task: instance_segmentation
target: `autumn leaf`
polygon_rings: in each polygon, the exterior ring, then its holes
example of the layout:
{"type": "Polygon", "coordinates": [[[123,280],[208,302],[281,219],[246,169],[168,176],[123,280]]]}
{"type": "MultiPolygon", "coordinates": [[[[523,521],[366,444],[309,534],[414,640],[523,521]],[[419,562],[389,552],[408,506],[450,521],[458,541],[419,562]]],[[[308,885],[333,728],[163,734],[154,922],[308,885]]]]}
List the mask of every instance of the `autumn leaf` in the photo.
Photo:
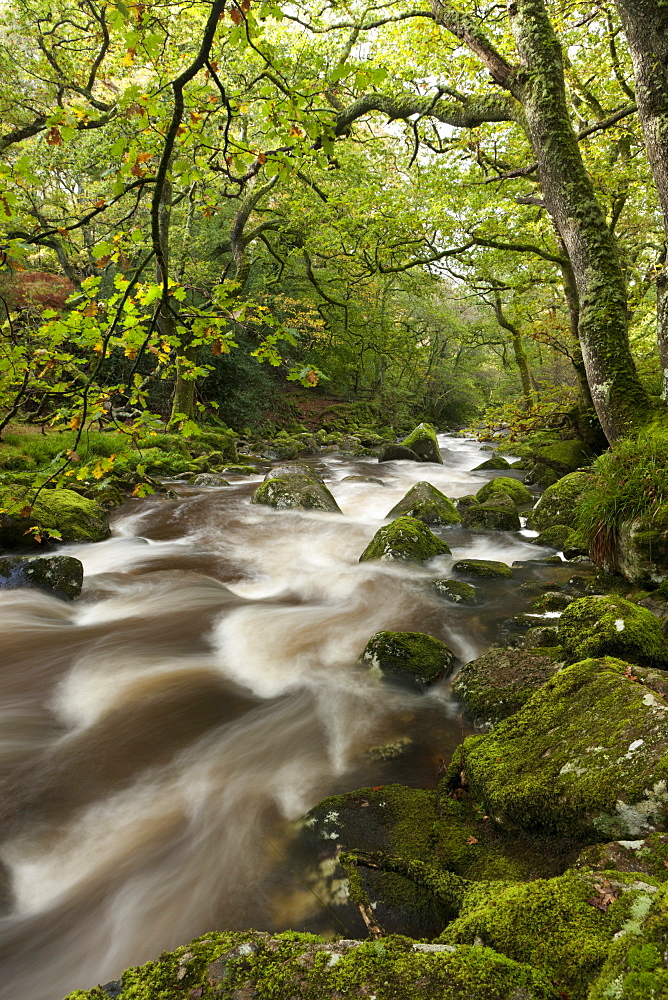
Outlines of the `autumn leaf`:
{"type": "Polygon", "coordinates": [[[212,342],[211,349],[213,354],[217,356],[221,355],[223,353],[221,340],[219,338],[212,342]]]}
{"type": "Polygon", "coordinates": [[[318,382],[318,376],[315,370],[311,369],[305,377],[306,382],[310,385],[316,385],[318,382]]]}
{"type": "Polygon", "coordinates": [[[243,19],[243,16],[241,12],[238,8],[233,8],[230,12],[230,18],[235,25],[240,25],[243,19]]]}
{"type": "Polygon", "coordinates": [[[267,157],[264,152],[260,152],[257,157],[257,162],[262,165],[266,163],[267,161],[267,157]]]}
{"type": "Polygon", "coordinates": [[[240,6],[242,11],[248,13],[250,10],[251,5],[250,0],[241,0],[241,2],[240,6]]]}
{"type": "Polygon", "coordinates": [[[607,879],[603,879],[600,883],[595,883],[594,886],[598,894],[586,900],[592,906],[606,913],[608,908],[618,897],[620,892],[614,888],[607,879]]]}
{"type": "Polygon", "coordinates": [[[71,420],[69,425],[71,429],[77,431],[81,424],[81,418],[79,415],[75,415],[71,420]]]}
{"type": "Polygon", "coordinates": [[[31,505],[25,505],[19,512],[19,517],[29,517],[32,513],[33,509],[31,505]]]}
{"type": "Polygon", "coordinates": [[[49,145],[55,146],[59,146],[63,144],[62,136],[60,131],[57,127],[53,126],[47,132],[46,136],[46,140],[49,145]]]}
{"type": "Polygon", "coordinates": [[[83,315],[87,317],[93,317],[97,315],[99,310],[98,303],[95,301],[90,301],[86,306],[83,311],[83,315]]]}
{"type": "Polygon", "coordinates": [[[478,843],[478,839],[473,836],[474,835],[469,835],[466,839],[466,844],[469,845],[474,845],[478,843]]]}
{"type": "Polygon", "coordinates": [[[289,137],[299,137],[303,136],[303,131],[299,128],[297,126],[293,125],[290,130],[289,137]]]}
{"type": "Polygon", "coordinates": [[[138,155],[137,160],[138,163],[142,163],[147,162],[151,159],[153,154],[149,152],[143,152],[138,155]]]}
{"type": "Polygon", "coordinates": [[[96,208],[104,208],[107,204],[105,199],[100,197],[96,200],[95,205],[96,208]]]}

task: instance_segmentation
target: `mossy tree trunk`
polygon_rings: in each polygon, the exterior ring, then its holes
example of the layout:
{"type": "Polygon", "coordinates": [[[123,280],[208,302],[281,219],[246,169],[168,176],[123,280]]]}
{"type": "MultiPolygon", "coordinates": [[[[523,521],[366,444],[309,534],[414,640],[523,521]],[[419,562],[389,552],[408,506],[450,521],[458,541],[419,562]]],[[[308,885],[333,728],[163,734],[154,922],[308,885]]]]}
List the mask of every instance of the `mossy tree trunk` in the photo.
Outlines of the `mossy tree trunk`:
{"type": "Polygon", "coordinates": [[[616,0],[616,4],[628,41],[634,68],[635,95],[649,161],[657,188],[663,215],[667,246],[662,270],[657,279],[657,336],[663,373],[663,397],[668,399],[668,0],[616,0]]]}
{"type": "Polygon", "coordinates": [[[534,402],[530,371],[527,357],[519,328],[508,319],[504,313],[499,290],[494,288],[494,303],[495,313],[498,324],[510,334],[514,357],[520,376],[525,410],[529,411],[533,408],[534,402]]]}

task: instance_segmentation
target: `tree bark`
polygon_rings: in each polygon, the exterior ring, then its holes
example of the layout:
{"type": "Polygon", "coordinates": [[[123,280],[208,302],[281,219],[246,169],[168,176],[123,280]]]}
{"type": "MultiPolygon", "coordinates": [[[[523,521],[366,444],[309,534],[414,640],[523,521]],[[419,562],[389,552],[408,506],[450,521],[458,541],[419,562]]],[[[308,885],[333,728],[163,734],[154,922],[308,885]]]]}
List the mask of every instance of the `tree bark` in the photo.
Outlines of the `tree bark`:
{"type": "Polygon", "coordinates": [[[616,5],[629,45],[634,69],[635,96],[649,162],[658,192],[663,215],[667,248],[662,270],[657,279],[657,337],[663,375],[663,397],[668,399],[668,0],[616,0],[616,5]]]}
{"type": "Polygon", "coordinates": [[[531,411],[534,404],[534,398],[532,388],[530,371],[519,328],[509,321],[504,313],[499,290],[494,289],[494,306],[496,318],[499,325],[511,335],[514,358],[519,371],[524,401],[524,407],[526,411],[531,411]]]}

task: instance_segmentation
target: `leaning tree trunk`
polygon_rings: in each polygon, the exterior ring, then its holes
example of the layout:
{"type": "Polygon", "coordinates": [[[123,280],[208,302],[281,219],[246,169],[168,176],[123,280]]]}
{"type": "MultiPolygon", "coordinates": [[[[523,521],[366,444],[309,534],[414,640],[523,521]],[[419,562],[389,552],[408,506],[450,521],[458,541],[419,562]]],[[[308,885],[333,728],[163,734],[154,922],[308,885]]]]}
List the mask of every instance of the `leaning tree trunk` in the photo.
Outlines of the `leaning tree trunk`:
{"type": "Polygon", "coordinates": [[[616,0],[616,4],[628,41],[634,68],[635,95],[649,161],[658,192],[666,231],[667,250],[661,273],[657,276],[657,336],[663,374],[663,397],[668,399],[668,0],[616,0]]]}
{"type": "Polygon", "coordinates": [[[626,286],[617,247],[596,197],[591,179],[584,165],[568,113],[561,48],[542,0],[517,0],[509,5],[510,21],[522,65],[509,82],[509,89],[523,106],[526,131],[536,157],[546,205],[566,248],[574,273],[580,307],[578,333],[592,399],[607,438],[612,441],[646,419],[650,408],[649,398],[638,377],[629,346],[626,286]]]}

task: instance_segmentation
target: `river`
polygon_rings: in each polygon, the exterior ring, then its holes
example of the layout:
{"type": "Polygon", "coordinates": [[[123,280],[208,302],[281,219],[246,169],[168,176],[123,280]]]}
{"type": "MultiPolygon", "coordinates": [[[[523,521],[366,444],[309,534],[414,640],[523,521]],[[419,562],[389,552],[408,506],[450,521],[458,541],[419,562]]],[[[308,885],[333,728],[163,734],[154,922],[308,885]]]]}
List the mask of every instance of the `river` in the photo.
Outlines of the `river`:
{"type": "Polygon", "coordinates": [[[118,978],[121,971],[212,929],[324,929],[317,902],[285,859],[291,822],[328,794],[392,781],[434,787],[439,764],[468,731],[444,681],[422,695],[380,685],[355,663],[371,634],[383,629],[426,631],[446,641],[463,663],[489,648],[500,619],[527,609],[532,597],[518,586],[520,579],[554,579],[560,568],[540,564],[518,571],[518,579],[485,585],[482,607],[455,607],[432,592],[427,581],[446,575],[453,560],[464,557],[499,559],[507,563],[549,555],[520,534],[444,529],[454,556],[435,559],[428,567],[357,561],[386,514],[415,482],[424,478],[453,498],[476,491],[491,474],[469,472],[487,456],[473,440],[441,437],[444,466],[347,458],[335,452],[311,461],[320,469],[344,514],[280,511],[249,504],[250,493],[262,477],[238,478],[228,487],[199,489],[180,483],[176,502],[160,496],[129,502],[114,515],[110,540],[60,549],[81,559],[85,568],[84,592],[71,604],[30,589],[0,592],[0,615],[4,649],[0,731],[0,773],[3,822],[0,859],[5,877],[5,905],[0,924],[0,1000],[59,1000],[71,990],[118,978]],[[410,738],[408,751],[391,762],[373,759],[367,748],[410,738]],[[343,480],[349,475],[380,477],[380,483],[343,480]]]}

